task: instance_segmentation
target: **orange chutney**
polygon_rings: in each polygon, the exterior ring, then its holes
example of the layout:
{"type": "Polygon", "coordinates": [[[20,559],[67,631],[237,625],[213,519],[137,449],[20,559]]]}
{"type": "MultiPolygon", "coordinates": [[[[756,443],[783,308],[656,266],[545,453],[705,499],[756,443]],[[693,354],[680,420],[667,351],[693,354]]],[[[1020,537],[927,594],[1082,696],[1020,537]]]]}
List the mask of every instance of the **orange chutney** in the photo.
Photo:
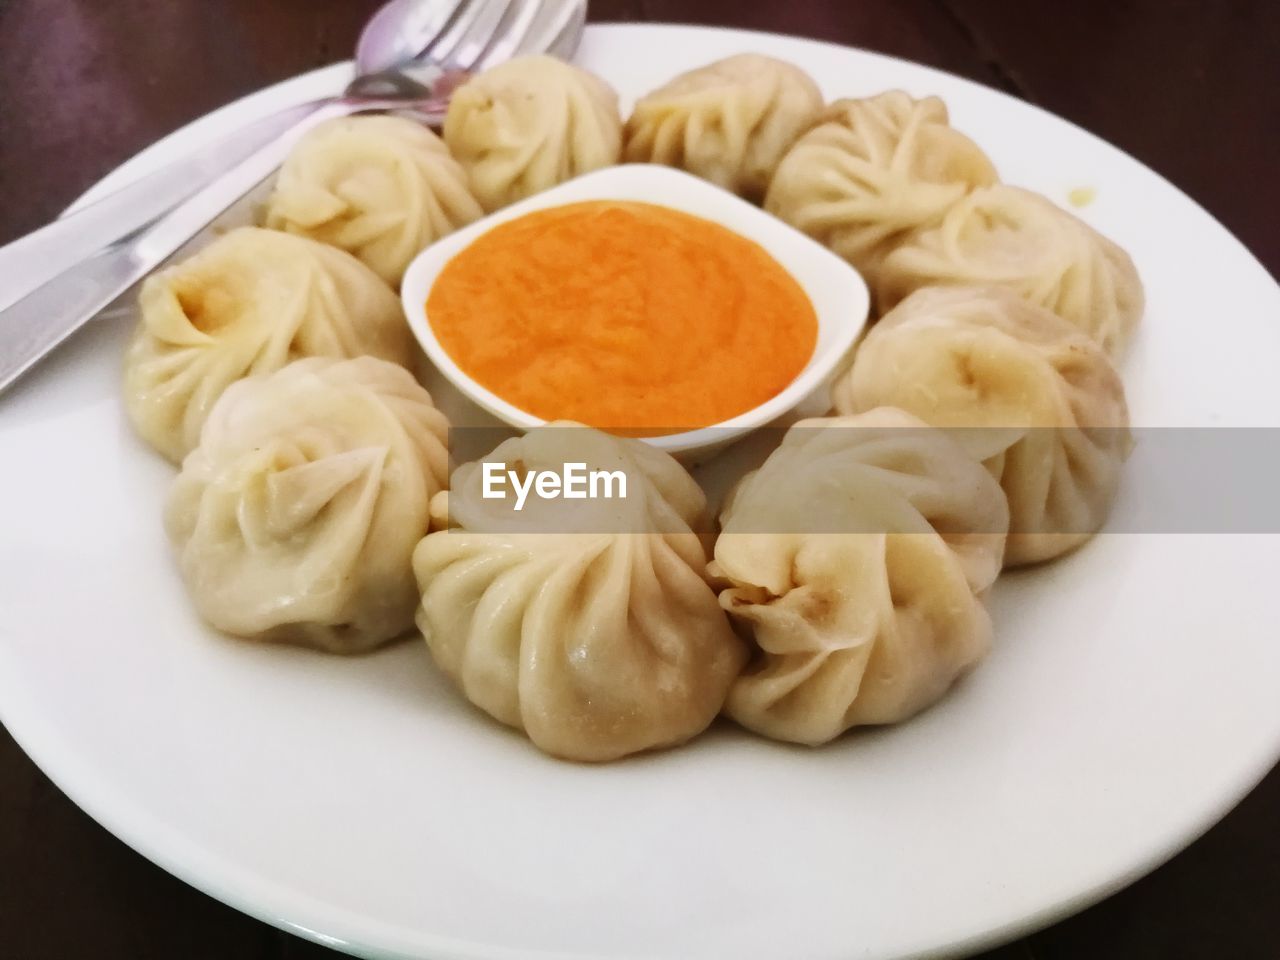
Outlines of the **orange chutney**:
{"type": "Polygon", "coordinates": [[[751,409],[781,392],[807,364],[817,339],[815,310],[799,284],[761,246],[709,220],[653,204],[625,201],[589,201],[533,212],[490,229],[450,260],[433,284],[426,306],[429,321],[442,348],[470,377],[513,405],[546,420],[568,419],[617,432],[652,435],[713,425],[751,409]]]}

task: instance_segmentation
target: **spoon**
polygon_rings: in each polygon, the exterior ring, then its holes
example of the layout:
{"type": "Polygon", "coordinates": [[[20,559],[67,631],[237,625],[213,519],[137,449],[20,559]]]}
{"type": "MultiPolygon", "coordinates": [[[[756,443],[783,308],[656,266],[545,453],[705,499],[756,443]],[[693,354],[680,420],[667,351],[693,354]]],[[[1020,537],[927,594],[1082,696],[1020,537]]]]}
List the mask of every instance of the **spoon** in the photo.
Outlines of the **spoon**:
{"type": "Polygon", "coordinates": [[[9,288],[0,298],[10,304],[0,311],[0,392],[273,171],[302,134],[330,117],[377,110],[407,111],[426,123],[440,123],[452,90],[470,73],[524,53],[547,52],[567,57],[576,48],[585,22],[586,0],[392,0],[377,11],[364,27],[357,47],[355,76],[341,96],[291,107],[263,119],[0,249],[0,276],[9,288]]]}

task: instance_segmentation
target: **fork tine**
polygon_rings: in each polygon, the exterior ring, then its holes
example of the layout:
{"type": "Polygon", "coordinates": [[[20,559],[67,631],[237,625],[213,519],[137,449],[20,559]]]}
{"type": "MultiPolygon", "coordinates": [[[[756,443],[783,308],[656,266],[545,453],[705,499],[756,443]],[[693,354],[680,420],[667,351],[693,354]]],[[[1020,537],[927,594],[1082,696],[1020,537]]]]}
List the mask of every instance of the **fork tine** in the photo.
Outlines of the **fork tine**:
{"type": "Polygon", "coordinates": [[[544,6],[543,0],[514,0],[508,8],[505,16],[488,45],[473,65],[472,69],[482,70],[511,58],[521,52],[544,6]]]}
{"type": "Polygon", "coordinates": [[[544,52],[569,60],[578,46],[585,20],[586,0],[540,0],[537,22],[522,41],[516,53],[533,52],[544,52]]]}
{"type": "Polygon", "coordinates": [[[467,32],[484,5],[493,0],[462,0],[444,26],[433,36],[423,50],[423,58],[442,66],[449,60],[456,48],[460,37],[467,32]]]}
{"type": "Polygon", "coordinates": [[[431,50],[431,58],[445,70],[469,70],[477,61],[501,22],[513,0],[474,0],[465,15],[459,19],[431,50]]]}
{"type": "Polygon", "coordinates": [[[565,7],[558,31],[551,42],[545,44],[546,52],[570,61],[580,44],[586,20],[587,8],[586,0],[569,0],[565,7]]]}
{"type": "Polygon", "coordinates": [[[459,40],[469,29],[483,7],[493,0],[461,0],[446,23],[436,33],[423,48],[422,59],[427,60],[436,65],[442,66],[447,63],[456,49],[459,40]]]}
{"type": "MultiPolygon", "coordinates": [[[[525,0],[507,0],[501,6],[501,11],[495,16],[490,17],[486,29],[477,28],[468,39],[467,46],[459,51],[457,57],[460,64],[469,71],[478,71],[481,67],[484,54],[494,42],[498,40],[518,22],[521,6],[525,0]]],[[[497,4],[492,9],[498,11],[497,4]]]]}
{"type": "Polygon", "coordinates": [[[472,15],[483,0],[456,0],[448,15],[439,22],[438,27],[423,46],[419,57],[424,58],[439,46],[442,40],[447,37],[472,15]]]}

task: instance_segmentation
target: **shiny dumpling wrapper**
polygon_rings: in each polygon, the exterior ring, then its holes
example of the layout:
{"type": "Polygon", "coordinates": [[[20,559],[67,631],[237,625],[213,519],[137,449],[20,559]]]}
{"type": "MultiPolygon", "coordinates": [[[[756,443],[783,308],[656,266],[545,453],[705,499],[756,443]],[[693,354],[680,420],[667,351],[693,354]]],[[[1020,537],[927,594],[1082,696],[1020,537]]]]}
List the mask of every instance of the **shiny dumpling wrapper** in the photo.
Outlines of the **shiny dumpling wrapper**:
{"type": "Polygon", "coordinates": [[[1135,333],[1144,309],[1144,291],[1133,261],[1125,251],[1078,218],[1038,194],[1008,185],[995,185],[974,191],[951,208],[939,224],[914,233],[885,257],[875,281],[876,304],[886,312],[918,288],[935,285],[1000,286],[1011,290],[1030,302],[1053,311],[1096,340],[1113,359],[1121,356],[1135,333]]]}
{"type": "Polygon", "coordinates": [[[935,427],[956,428],[951,435],[998,479],[1010,503],[1011,529],[1004,561],[1010,566],[1052,559],[1086,541],[1105,523],[1132,443],[1123,383],[1103,348],[1062,318],[1001,288],[934,287],[914,292],[872,328],[858,349],[851,369],[836,382],[833,392],[837,410],[848,415],[886,405],[902,408],[935,427]]]}
{"type": "Polygon", "coordinates": [[[997,172],[985,153],[969,138],[950,126],[947,108],[938,97],[915,98],[895,89],[867,99],[840,99],[829,106],[817,124],[800,138],[783,158],[771,182],[764,206],[768,211],[817,240],[858,269],[871,284],[884,257],[909,231],[938,222],[950,208],[972,189],[997,182],[997,172]]]}
{"type": "Polygon", "coordinates": [[[127,413],[137,432],[168,459],[177,462],[196,445],[207,414],[229,385],[245,376],[271,372],[298,358],[309,356],[348,357],[370,355],[407,366],[415,353],[398,298],[368,267],[346,252],[312,240],[272,230],[246,227],[229,231],[186,260],[152,275],[143,284],[139,298],[140,321],[125,358],[124,399],[127,413]]]}
{"type": "Polygon", "coordinates": [[[775,739],[818,746],[855,726],[903,722],[937,700],[987,653],[993,628],[982,598],[999,573],[1009,517],[1004,495],[990,474],[944,433],[897,409],[882,408],[859,415],[802,421],[791,427],[763,467],[740,480],[723,509],[711,574],[726,586],[719,595],[721,605],[755,639],[756,655],[730,689],[725,712],[744,727],[775,739]]]}
{"type": "Polygon", "coordinates": [[[756,202],[763,197],[780,159],[800,134],[816,120],[823,108],[823,96],[814,81],[801,69],[789,63],[759,54],[742,53],[684,73],[638,100],[626,125],[624,155],[627,162],[648,162],[677,167],[756,202]]]}
{"type": "Polygon", "coordinates": [[[432,510],[451,527],[428,535],[415,550],[414,565],[422,597],[416,620],[435,661],[472,703],[501,722],[521,730],[543,751],[568,760],[605,761],[640,751],[675,745],[696,736],[714,720],[746,654],[705,578],[706,553],[697,531],[706,500],[694,480],[668,455],[640,441],[615,437],[572,424],[557,422],[501,444],[483,460],[523,472],[559,470],[574,461],[594,470],[620,471],[628,478],[626,499],[567,500],[530,499],[519,513],[482,496],[482,461],[465,464],[454,473],[450,492],[438,496],[432,510]]]}
{"type": "Polygon", "coordinates": [[[412,569],[412,551],[429,529],[430,499],[446,486],[448,422],[425,391],[404,368],[369,356],[345,360],[301,359],[271,374],[247,378],[229,387],[206,420],[200,444],[186,459],[167,501],[165,525],[191,598],[205,621],[225,632],[254,640],[299,644],[346,655],[370,650],[411,631],[418,595],[412,569]]]}
{"type": "Polygon", "coordinates": [[[430,243],[482,217],[483,211],[468,187],[466,175],[439,137],[423,125],[403,117],[370,115],[331,119],[308,132],[292,150],[284,162],[266,206],[264,223],[267,227],[303,235],[350,252],[376,272],[387,284],[398,286],[410,261],[430,243]]]}
{"type": "Polygon", "coordinates": [[[587,172],[616,164],[621,152],[622,125],[616,92],[597,76],[549,55],[520,56],[480,73],[453,92],[443,128],[444,141],[466,172],[473,193],[487,213],[587,172]]]}

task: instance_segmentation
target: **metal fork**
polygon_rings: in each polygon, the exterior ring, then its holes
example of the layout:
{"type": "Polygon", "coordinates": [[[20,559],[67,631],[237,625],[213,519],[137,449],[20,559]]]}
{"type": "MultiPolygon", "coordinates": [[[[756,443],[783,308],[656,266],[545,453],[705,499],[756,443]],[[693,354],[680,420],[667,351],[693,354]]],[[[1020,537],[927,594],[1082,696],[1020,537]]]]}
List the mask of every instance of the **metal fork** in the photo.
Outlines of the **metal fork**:
{"type": "Polygon", "coordinates": [[[208,182],[208,153],[195,155],[0,250],[0,276],[10,283],[56,256],[78,255],[78,260],[51,277],[47,265],[34,288],[0,311],[0,392],[268,176],[305,132],[327,119],[362,112],[391,110],[408,111],[428,123],[441,121],[450,94],[461,78],[521,53],[545,51],[567,56],[575,49],[585,22],[586,0],[448,0],[431,4],[416,0],[394,0],[376,13],[362,34],[356,57],[362,68],[341,96],[291,108],[256,123],[252,132],[227,141],[219,157],[224,171],[208,182]],[[193,194],[180,193],[181,178],[201,175],[206,185],[193,194]],[[383,30],[397,20],[410,26],[389,37],[383,30]],[[407,45],[419,53],[394,65],[407,45]],[[187,197],[165,214],[166,207],[182,196],[187,197]]]}

